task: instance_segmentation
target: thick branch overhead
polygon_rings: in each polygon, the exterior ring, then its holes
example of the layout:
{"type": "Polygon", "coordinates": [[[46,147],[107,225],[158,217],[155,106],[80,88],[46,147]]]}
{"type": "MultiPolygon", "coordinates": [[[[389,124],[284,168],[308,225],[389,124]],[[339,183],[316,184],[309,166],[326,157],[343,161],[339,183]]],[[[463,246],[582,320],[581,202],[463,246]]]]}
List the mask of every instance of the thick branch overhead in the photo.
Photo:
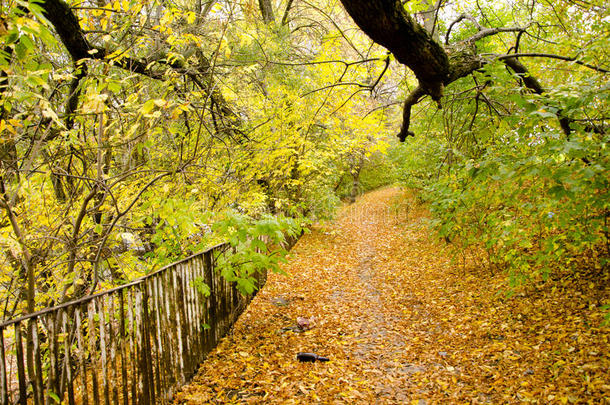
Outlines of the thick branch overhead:
{"type": "MultiPolygon", "coordinates": [[[[403,141],[408,136],[415,135],[409,129],[410,124],[411,108],[427,94],[440,105],[440,99],[443,94],[443,87],[482,68],[489,61],[476,51],[476,42],[484,38],[501,33],[515,32],[521,34],[525,32],[529,26],[501,27],[488,28],[481,26],[475,18],[466,14],[461,15],[449,25],[445,36],[446,48],[437,43],[405,10],[401,2],[397,0],[377,0],[371,1],[341,0],[345,8],[356,23],[371,39],[384,46],[393,53],[398,61],[407,66],[414,72],[420,84],[407,98],[404,103],[402,128],[398,136],[403,141]],[[449,36],[453,26],[463,20],[469,20],[474,24],[478,32],[469,38],[454,45],[449,45],[449,36]]],[[[521,77],[525,86],[541,95],[542,88],[536,79],[528,74],[526,68],[518,61],[516,57],[546,57],[573,62],[602,73],[608,73],[607,69],[585,63],[574,58],[548,54],[524,53],[520,54],[493,55],[493,59],[501,60],[521,77]]],[[[569,120],[559,112],[558,117],[561,127],[567,136],[570,132],[569,120]]]]}
{"type": "Polygon", "coordinates": [[[376,42],[382,45],[392,52],[398,61],[413,70],[421,85],[432,98],[437,101],[441,99],[443,86],[449,77],[449,58],[441,45],[434,41],[430,34],[409,15],[405,11],[400,1],[396,0],[378,0],[374,1],[342,0],[343,5],[359,27],[376,42]]]}

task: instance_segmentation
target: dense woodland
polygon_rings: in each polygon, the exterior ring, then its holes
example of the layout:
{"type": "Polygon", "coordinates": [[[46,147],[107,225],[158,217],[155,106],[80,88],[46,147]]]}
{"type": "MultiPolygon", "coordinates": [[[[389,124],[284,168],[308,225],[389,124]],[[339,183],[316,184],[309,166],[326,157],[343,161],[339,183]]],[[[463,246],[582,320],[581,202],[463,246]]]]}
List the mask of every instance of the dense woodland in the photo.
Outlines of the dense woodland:
{"type": "MultiPolygon", "coordinates": [[[[337,206],[370,189],[398,182],[417,193],[419,202],[428,206],[434,214],[429,225],[451,247],[458,262],[509,274],[514,285],[537,279],[572,277],[608,281],[609,157],[608,145],[610,44],[610,10],[603,0],[514,1],[270,0],[129,0],[37,1],[5,0],[0,3],[0,213],[0,319],[7,319],[125,282],[222,240],[228,240],[238,249],[226,276],[238,281],[243,292],[253,292],[252,273],[261,267],[276,268],[284,254],[260,255],[261,235],[274,246],[313,222],[332,217],[337,206]]],[[[598,303],[601,311],[609,309],[607,296],[598,303]]]]}

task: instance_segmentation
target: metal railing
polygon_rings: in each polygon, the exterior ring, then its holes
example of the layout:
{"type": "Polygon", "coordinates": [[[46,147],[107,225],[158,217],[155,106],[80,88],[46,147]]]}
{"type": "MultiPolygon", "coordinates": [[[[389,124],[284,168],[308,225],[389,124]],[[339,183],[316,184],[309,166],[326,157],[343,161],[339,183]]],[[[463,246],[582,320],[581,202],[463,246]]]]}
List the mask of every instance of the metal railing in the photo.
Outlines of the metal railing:
{"type": "MultiPolygon", "coordinates": [[[[226,244],[221,244],[124,285],[0,324],[0,404],[51,404],[60,403],[77,404],[145,404],[168,403],[178,388],[194,375],[206,355],[229,329],[251,298],[242,295],[215,270],[216,258],[228,249],[226,244]],[[209,297],[202,294],[194,285],[196,279],[202,279],[210,288],[209,297]]],[[[257,275],[259,287],[265,282],[266,273],[257,275]]]]}

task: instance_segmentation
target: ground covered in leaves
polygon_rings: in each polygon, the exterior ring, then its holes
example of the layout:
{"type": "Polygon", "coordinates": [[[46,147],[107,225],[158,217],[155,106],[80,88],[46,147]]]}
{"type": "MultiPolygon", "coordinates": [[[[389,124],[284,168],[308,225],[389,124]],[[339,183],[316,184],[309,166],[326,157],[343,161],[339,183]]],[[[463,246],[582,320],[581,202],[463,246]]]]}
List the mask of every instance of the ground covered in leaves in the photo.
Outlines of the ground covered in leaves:
{"type": "Polygon", "coordinates": [[[236,324],[233,330],[209,356],[192,382],[176,395],[176,403],[359,403],[363,404],[502,403],[528,402],[547,403],[610,403],[610,329],[602,326],[604,311],[599,308],[609,302],[610,290],[607,278],[581,276],[545,282],[531,282],[508,299],[505,275],[479,270],[452,261],[449,247],[431,237],[426,222],[426,211],[396,189],[383,189],[366,195],[342,211],[335,223],[317,226],[294,247],[284,268],[291,276],[270,275],[268,282],[236,324]],[[302,351],[330,357],[329,363],[298,363],[295,354],[302,351]],[[314,318],[308,331],[301,332],[297,325],[297,317],[314,318]]]}

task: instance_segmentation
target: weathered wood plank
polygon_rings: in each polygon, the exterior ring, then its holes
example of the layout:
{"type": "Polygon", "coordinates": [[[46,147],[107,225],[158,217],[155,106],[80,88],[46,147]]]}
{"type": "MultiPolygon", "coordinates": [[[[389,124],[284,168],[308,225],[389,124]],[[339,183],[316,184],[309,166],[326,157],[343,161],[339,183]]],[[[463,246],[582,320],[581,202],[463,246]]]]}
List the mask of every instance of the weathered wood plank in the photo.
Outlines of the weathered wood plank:
{"type": "Polygon", "coordinates": [[[183,263],[178,266],[176,273],[178,277],[180,295],[179,296],[179,307],[181,314],[181,327],[183,331],[183,344],[185,352],[184,361],[185,366],[184,375],[184,379],[188,378],[191,371],[192,360],[193,356],[188,354],[193,352],[190,340],[190,330],[187,297],[188,294],[187,289],[187,284],[186,267],[187,263],[183,263]]]}
{"type": "Polygon", "coordinates": [[[71,351],[72,337],[68,314],[69,308],[62,310],[61,320],[64,337],[64,354],[63,363],[65,368],[64,370],[66,379],[65,382],[67,388],[68,404],[71,405],[75,405],[74,387],[73,383],[74,383],[72,376],[72,358],[71,351]]]}
{"type": "Polygon", "coordinates": [[[137,405],[138,381],[138,374],[137,370],[138,360],[137,355],[138,351],[136,346],[134,312],[134,298],[133,300],[134,289],[130,289],[127,296],[128,306],[129,337],[128,341],[129,345],[129,357],[131,365],[130,388],[131,386],[131,401],[132,405],[137,405]]]}
{"type": "MultiPolygon", "coordinates": [[[[195,286],[195,283],[192,287],[193,301],[193,306],[194,316],[192,320],[192,323],[194,327],[197,351],[199,354],[199,362],[204,355],[204,337],[205,331],[203,327],[203,322],[202,309],[201,305],[203,298],[195,286]]],[[[201,263],[201,258],[197,257],[192,261],[193,267],[192,269],[193,275],[192,279],[194,283],[201,279],[200,271],[201,263]]]]}
{"type": "Polygon", "coordinates": [[[34,363],[34,342],[37,328],[36,323],[37,322],[36,318],[31,318],[26,322],[23,323],[27,325],[26,352],[26,356],[27,374],[28,382],[32,390],[32,394],[31,396],[34,404],[38,404],[39,393],[36,384],[36,373],[34,363]]]}
{"type": "Polygon", "coordinates": [[[76,341],[78,353],[78,360],[79,372],[81,379],[81,384],[80,388],[81,400],[83,405],[89,405],[89,400],[87,379],[86,350],[84,345],[83,334],[83,328],[81,318],[81,309],[80,305],[76,306],[74,316],[75,320],[76,336],[77,340],[76,341]]]}
{"type": "Polygon", "coordinates": [[[33,360],[33,379],[31,382],[33,389],[33,401],[35,405],[44,404],[43,383],[43,375],[40,342],[40,338],[38,332],[38,318],[31,318],[29,322],[30,335],[32,340],[33,360]]]}
{"type": "Polygon", "coordinates": [[[177,276],[175,272],[170,273],[171,286],[175,287],[170,289],[170,301],[172,304],[173,310],[172,312],[175,317],[176,342],[177,346],[175,349],[176,357],[178,361],[178,367],[176,375],[178,385],[183,383],[182,379],[184,374],[185,367],[184,366],[184,356],[185,354],[183,342],[182,323],[179,301],[178,297],[179,297],[181,293],[178,289],[179,285],[177,276]]]}
{"type": "Polygon", "coordinates": [[[110,362],[109,362],[111,374],[111,378],[110,382],[112,389],[112,404],[119,404],[119,380],[118,376],[119,366],[117,363],[117,341],[120,337],[115,332],[115,328],[118,328],[116,315],[115,298],[115,294],[109,294],[107,297],[107,303],[109,320],[108,325],[108,336],[110,344],[110,362]]]}
{"type": "Polygon", "coordinates": [[[4,331],[4,327],[0,327],[0,405],[8,405],[9,403],[8,378],[6,363],[4,331]]]}
{"type": "Polygon", "coordinates": [[[155,382],[157,390],[157,396],[160,398],[164,398],[166,390],[164,367],[165,367],[163,356],[165,351],[163,345],[161,336],[162,334],[162,328],[160,310],[159,290],[158,286],[160,277],[153,277],[150,284],[152,303],[154,314],[155,331],[154,335],[155,361],[156,365],[155,378],[155,382]]]}
{"type": "Polygon", "coordinates": [[[97,366],[97,349],[96,345],[97,339],[95,320],[96,309],[94,300],[93,300],[87,304],[88,326],[89,346],[90,360],[93,365],[91,368],[91,375],[92,387],[93,403],[96,405],[100,403],[100,397],[98,381],[97,366]]]}
{"type": "Polygon", "coordinates": [[[143,341],[143,354],[145,358],[144,366],[145,364],[146,381],[150,403],[156,403],[155,388],[153,369],[153,356],[151,344],[151,319],[149,311],[149,297],[147,285],[149,283],[144,283],[142,286],[143,301],[142,301],[143,341]]]}
{"type": "Polygon", "coordinates": [[[105,308],[104,301],[106,297],[100,297],[97,301],[98,314],[99,318],[99,335],[101,358],[101,366],[100,371],[102,379],[102,387],[105,405],[110,405],[109,372],[107,346],[107,340],[105,308]]]}
{"type": "Polygon", "coordinates": [[[144,353],[142,313],[142,294],[139,285],[135,292],[135,305],[134,309],[135,319],[134,330],[136,334],[137,356],[137,363],[139,369],[137,383],[137,404],[147,404],[151,402],[148,394],[147,376],[145,376],[146,368],[146,357],[144,353]]]}
{"type": "Polygon", "coordinates": [[[119,330],[120,344],[119,348],[120,352],[121,384],[122,396],[122,401],[124,405],[128,405],[128,399],[127,365],[126,342],[125,322],[126,322],[125,314],[124,295],[125,293],[123,289],[118,292],[119,310],[119,330]]]}
{"type": "Polygon", "coordinates": [[[24,363],[24,355],[22,338],[21,323],[16,323],[14,328],[15,332],[16,357],[17,363],[18,380],[19,388],[19,403],[23,405],[27,405],[27,394],[26,377],[26,373],[24,363]]]}
{"type": "Polygon", "coordinates": [[[178,375],[179,371],[179,363],[177,349],[177,333],[175,325],[175,314],[174,307],[172,303],[172,285],[170,284],[171,274],[168,272],[163,274],[162,279],[163,298],[165,308],[164,313],[165,319],[165,323],[167,327],[167,343],[168,367],[166,371],[171,385],[176,386],[179,379],[178,375]]]}
{"type": "Polygon", "coordinates": [[[57,326],[59,313],[49,313],[46,319],[48,331],[48,345],[49,343],[48,352],[50,367],[48,372],[47,389],[47,394],[45,400],[45,404],[52,404],[56,402],[54,396],[61,398],[60,381],[60,371],[58,361],[58,330],[57,326]]]}

